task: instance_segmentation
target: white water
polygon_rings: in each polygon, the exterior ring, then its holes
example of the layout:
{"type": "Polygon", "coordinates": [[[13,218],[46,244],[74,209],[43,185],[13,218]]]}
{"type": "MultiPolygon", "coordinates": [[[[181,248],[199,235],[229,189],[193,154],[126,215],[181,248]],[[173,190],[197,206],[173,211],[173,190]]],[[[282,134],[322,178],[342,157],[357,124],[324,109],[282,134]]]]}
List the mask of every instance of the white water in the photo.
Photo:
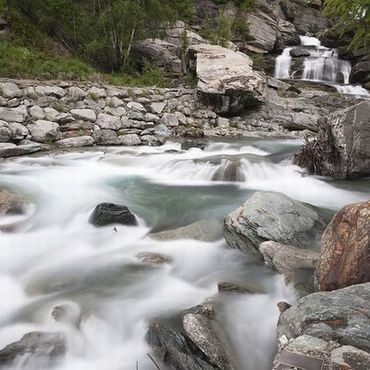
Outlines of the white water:
{"type": "MultiPolygon", "coordinates": [[[[303,65],[302,80],[314,81],[333,85],[339,93],[354,95],[361,97],[370,96],[370,93],[364,88],[359,85],[350,85],[350,78],[352,67],[350,62],[345,60],[339,59],[337,49],[332,49],[321,46],[320,40],[314,37],[300,36],[302,46],[310,47],[310,56],[305,58],[303,65]]],[[[290,54],[292,46],[284,49],[282,54],[276,58],[275,71],[275,78],[287,79],[292,78],[291,70],[292,58],[290,54]]]]}
{"type": "MultiPolygon", "coordinates": [[[[246,281],[263,286],[267,294],[231,298],[224,301],[218,319],[231,337],[231,344],[237,356],[238,370],[268,370],[275,342],[275,332],[278,315],[276,304],[280,300],[294,301],[294,291],[285,285],[279,276],[273,275],[242,253],[226,248],[223,240],[212,243],[189,240],[162,242],[152,240],[146,236],[151,229],[159,226],[174,227],[208,217],[221,218],[237,207],[257,189],[279,191],[306,202],[335,209],[347,203],[365,199],[370,195],[361,187],[357,190],[344,190],[319,178],[304,175],[296,167],[270,162],[270,155],[297,146],[296,142],[251,142],[247,143],[213,143],[204,152],[194,148],[186,152],[169,153],[165,150],[179,150],[179,143],[169,143],[162,147],[116,148],[103,152],[70,153],[43,157],[24,157],[0,163],[0,186],[15,189],[36,204],[26,220],[22,220],[17,232],[0,234],[0,294],[4,303],[0,307],[0,348],[18,339],[25,333],[36,330],[65,332],[68,340],[68,351],[65,360],[58,366],[57,370],[133,370],[138,360],[140,370],[152,370],[154,364],[146,357],[150,349],[144,340],[148,324],[156,316],[164,316],[201,303],[217,293],[217,283],[221,281],[246,281]],[[127,204],[140,217],[140,227],[117,226],[117,233],[110,227],[96,229],[86,222],[95,205],[104,201],[127,204]],[[79,328],[52,320],[51,308],[64,302],[82,311],[82,320],[79,328]],[[245,178],[244,182],[228,183],[211,181],[215,171],[228,161],[237,161],[245,178]],[[154,252],[166,255],[172,259],[172,263],[151,267],[142,264],[136,256],[141,252],[154,252]]],[[[33,370],[29,364],[22,369],[33,370]]]]}
{"type": "Polygon", "coordinates": [[[291,65],[292,61],[292,56],[291,58],[290,52],[292,48],[285,48],[282,54],[276,58],[275,71],[274,76],[277,78],[285,79],[289,79],[291,77],[290,74],[291,65]]]}

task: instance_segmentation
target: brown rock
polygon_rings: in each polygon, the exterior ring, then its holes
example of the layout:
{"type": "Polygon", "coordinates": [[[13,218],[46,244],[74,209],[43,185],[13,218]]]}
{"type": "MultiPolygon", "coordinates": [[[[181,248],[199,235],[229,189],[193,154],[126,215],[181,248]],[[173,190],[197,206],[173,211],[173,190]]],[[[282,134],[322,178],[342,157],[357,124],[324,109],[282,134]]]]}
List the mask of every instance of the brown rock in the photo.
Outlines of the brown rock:
{"type": "Polygon", "coordinates": [[[370,201],[347,205],[336,214],[326,229],[322,237],[321,255],[317,267],[317,277],[320,290],[334,290],[361,283],[370,282],[370,201]]]}
{"type": "Polygon", "coordinates": [[[23,214],[24,212],[25,205],[25,201],[20,197],[16,195],[3,191],[0,190],[0,214],[12,215],[19,214],[23,214]]]}

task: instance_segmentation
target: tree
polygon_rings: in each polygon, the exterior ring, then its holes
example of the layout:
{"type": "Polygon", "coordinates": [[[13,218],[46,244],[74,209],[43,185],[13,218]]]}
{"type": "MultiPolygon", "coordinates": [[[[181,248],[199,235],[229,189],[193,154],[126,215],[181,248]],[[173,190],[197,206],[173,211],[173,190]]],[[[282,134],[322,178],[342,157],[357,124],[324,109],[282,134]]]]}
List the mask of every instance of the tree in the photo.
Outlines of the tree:
{"type": "Polygon", "coordinates": [[[336,28],[342,30],[341,34],[348,32],[353,32],[354,36],[350,45],[350,49],[357,49],[362,48],[368,49],[370,40],[370,5],[369,0],[325,0],[324,7],[324,13],[330,17],[337,20],[336,24],[337,24],[336,28]]]}

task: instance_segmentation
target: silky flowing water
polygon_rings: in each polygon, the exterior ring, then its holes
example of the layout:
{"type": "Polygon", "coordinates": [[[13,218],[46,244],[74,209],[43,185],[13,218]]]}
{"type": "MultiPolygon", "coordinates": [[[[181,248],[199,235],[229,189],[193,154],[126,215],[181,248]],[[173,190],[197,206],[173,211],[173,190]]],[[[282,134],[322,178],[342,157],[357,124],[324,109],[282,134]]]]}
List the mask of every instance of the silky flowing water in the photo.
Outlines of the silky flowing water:
{"type": "MultiPolygon", "coordinates": [[[[68,152],[11,159],[0,163],[0,187],[14,191],[26,197],[32,205],[22,219],[0,218],[0,225],[16,221],[19,225],[13,233],[0,233],[0,348],[19,339],[26,333],[35,330],[66,333],[68,348],[66,358],[55,368],[59,370],[150,370],[156,367],[146,354],[151,351],[144,338],[150,321],[199,304],[217,294],[217,283],[223,281],[249,282],[260,286],[267,293],[251,295],[222,294],[216,295],[218,321],[227,334],[239,370],[270,370],[276,341],[277,303],[282,300],[293,302],[296,295],[292,287],[285,285],[281,277],[250,256],[227,247],[223,237],[214,243],[191,240],[157,241],[147,236],[149,232],[170,229],[204,219],[219,219],[221,233],[223,217],[240,205],[257,190],[282,192],[298,200],[335,210],[348,203],[367,199],[370,193],[369,181],[337,182],[308,175],[290,164],[288,159],[302,142],[298,141],[247,141],[212,142],[204,151],[195,148],[181,152],[179,143],[171,142],[161,147],[111,148],[81,152],[68,152]],[[97,229],[88,223],[89,214],[99,202],[114,202],[127,205],[139,218],[139,227],[111,226],[97,229]],[[79,326],[54,321],[51,315],[52,307],[66,303],[76,312],[81,312],[81,322],[79,326]],[[215,173],[231,162],[236,163],[244,179],[238,182],[213,181],[215,173]],[[169,256],[173,262],[155,266],[142,263],[137,256],[141,252],[154,252],[169,256]]],[[[21,363],[12,368],[22,369],[21,363]]]]}

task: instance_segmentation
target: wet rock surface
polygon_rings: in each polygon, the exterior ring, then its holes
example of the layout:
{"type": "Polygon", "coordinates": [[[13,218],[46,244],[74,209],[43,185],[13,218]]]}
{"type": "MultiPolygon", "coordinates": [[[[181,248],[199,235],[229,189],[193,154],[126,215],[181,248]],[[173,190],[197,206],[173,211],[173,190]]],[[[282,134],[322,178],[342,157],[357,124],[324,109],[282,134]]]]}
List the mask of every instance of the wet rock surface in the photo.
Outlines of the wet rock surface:
{"type": "Polygon", "coordinates": [[[39,369],[48,369],[53,366],[56,362],[66,351],[66,345],[64,336],[60,333],[34,332],[26,334],[18,341],[10,344],[0,350],[0,367],[7,367],[19,364],[19,369],[28,369],[36,367],[39,369]]]}
{"type": "Polygon", "coordinates": [[[136,218],[126,206],[110,203],[102,203],[97,206],[91,215],[88,222],[97,227],[101,227],[109,225],[118,224],[126,225],[131,226],[136,226],[138,223],[136,218]]]}
{"type": "Polygon", "coordinates": [[[27,203],[23,198],[17,195],[12,194],[6,191],[0,190],[0,215],[15,215],[24,214],[27,203]]]}
{"type": "Polygon", "coordinates": [[[320,359],[323,361],[323,370],[342,369],[357,370],[366,368],[369,363],[370,342],[368,334],[370,329],[370,283],[365,283],[330,292],[314,293],[298,300],[296,304],[286,310],[281,314],[278,324],[278,335],[279,351],[274,363],[274,370],[278,369],[279,359],[285,351],[320,359]]]}
{"type": "Polygon", "coordinates": [[[317,139],[308,142],[294,158],[294,163],[307,168],[312,172],[322,175],[332,176],[336,178],[356,178],[370,175],[370,147],[369,143],[370,129],[368,123],[368,119],[370,115],[370,101],[363,101],[353,106],[336,112],[318,121],[318,132],[317,139]]]}
{"type": "Polygon", "coordinates": [[[314,207],[291,199],[285,195],[279,193],[267,192],[256,192],[240,207],[226,217],[224,223],[225,227],[224,232],[225,239],[230,247],[235,248],[248,253],[256,254],[262,256],[259,250],[259,246],[262,242],[271,240],[277,242],[285,244],[292,244],[304,248],[313,247],[317,242],[318,237],[323,231],[326,225],[328,215],[324,214],[314,207]]]}

